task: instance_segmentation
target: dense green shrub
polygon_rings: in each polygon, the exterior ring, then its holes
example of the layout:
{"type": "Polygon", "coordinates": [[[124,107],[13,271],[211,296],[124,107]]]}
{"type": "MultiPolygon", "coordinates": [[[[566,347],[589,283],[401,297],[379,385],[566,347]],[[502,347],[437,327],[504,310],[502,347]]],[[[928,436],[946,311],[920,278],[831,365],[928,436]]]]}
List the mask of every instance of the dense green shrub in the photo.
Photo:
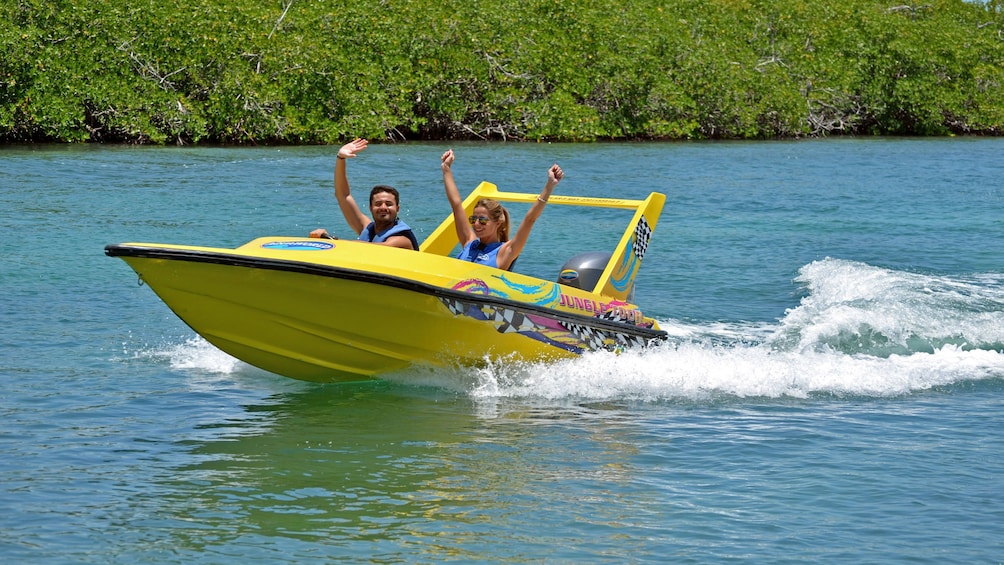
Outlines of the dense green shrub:
{"type": "Polygon", "coordinates": [[[7,0],[0,5],[0,141],[103,141],[143,143],[333,143],[359,135],[374,139],[459,138],[541,140],[740,138],[745,139],[843,134],[1001,134],[1004,130],[1004,2],[952,0],[902,4],[902,0],[637,0],[627,3],[604,0],[491,0],[434,2],[430,0],[86,0],[7,0]]]}

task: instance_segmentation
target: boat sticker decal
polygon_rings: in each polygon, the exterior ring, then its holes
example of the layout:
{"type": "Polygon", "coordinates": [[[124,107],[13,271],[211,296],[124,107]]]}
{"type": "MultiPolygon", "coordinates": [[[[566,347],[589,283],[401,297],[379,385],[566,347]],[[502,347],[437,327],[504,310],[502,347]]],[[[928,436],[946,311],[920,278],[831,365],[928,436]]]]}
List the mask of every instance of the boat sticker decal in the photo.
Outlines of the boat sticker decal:
{"type": "Polygon", "coordinates": [[[590,298],[582,298],[562,293],[558,305],[567,308],[591,313],[594,317],[639,326],[644,325],[644,316],[641,310],[635,306],[623,301],[613,300],[609,302],[597,302],[590,298]]]}
{"type": "Polygon", "coordinates": [[[474,294],[504,298],[510,298],[513,293],[520,295],[522,300],[526,300],[535,305],[548,307],[556,304],[560,298],[560,291],[557,284],[550,282],[533,285],[526,285],[517,283],[503,275],[494,277],[502,283],[503,289],[497,285],[493,286],[481,279],[465,279],[453,285],[452,290],[474,294]]]}
{"type": "MultiPolygon", "coordinates": [[[[492,324],[498,333],[515,333],[578,354],[588,350],[620,351],[625,348],[646,346],[647,342],[646,338],[570,322],[563,322],[496,305],[481,305],[454,298],[439,297],[441,301],[452,314],[464,316],[492,324]]],[[[639,311],[620,308],[613,308],[604,313],[595,315],[598,319],[611,320],[621,322],[633,322],[642,316],[639,311]]]]}
{"type": "Polygon", "coordinates": [[[491,320],[494,322],[499,333],[518,333],[536,330],[536,326],[523,313],[509,309],[499,308],[491,308],[492,312],[491,320]]]}
{"type": "Polygon", "coordinates": [[[563,323],[564,326],[583,340],[591,350],[603,350],[618,351],[625,348],[645,346],[647,342],[644,338],[617,333],[579,324],[569,323],[563,323]]]}
{"type": "Polygon", "coordinates": [[[545,282],[535,285],[526,285],[517,283],[509,279],[504,274],[496,277],[509,289],[530,300],[532,304],[539,306],[550,307],[556,304],[560,300],[561,293],[557,284],[552,282],[545,282]]]}
{"type": "Polygon", "coordinates": [[[306,241],[279,241],[262,243],[261,247],[265,249],[294,250],[307,250],[312,251],[332,249],[336,245],[326,242],[304,240],[306,241]]]}
{"type": "Polygon", "coordinates": [[[582,298],[562,293],[558,305],[572,309],[598,313],[604,310],[605,305],[597,302],[590,298],[582,298]]]}
{"type": "Polygon", "coordinates": [[[653,231],[643,215],[636,225],[629,243],[631,253],[625,253],[611,278],[611,283],[618,291],[626,291],[632,283],[647,250],[653,231]]]}
{"type": "Polygon", "coordinates": [[[596,315],[597,318],[623,323],[635,325],[641,325],[643,321],[644,317],[643,313],[637,308],[626,308],[622,306],[612,304],[609,309],[596,315]]]}
{"type": "Polygon", "coordinates": [[[653,232],[644,216],[642,216],[635,228],[635,236],[632,245],[632,251],[639,261],[643,260],[646,251],[653,232]]]}
{"type": "Polygon", "coordinates": [[[488,320],[481,308],[476,304],[450,298],[440,297],[440,301],[447,307],[452,314],[467,316],[479,320],[484,321],[488,320]]]}
{"type": "Polygon", "coordinates": [[[492,324],[498,333],[517,333],[525,337],[580,355],[583,351],[583,344],[577,336],[563,327],[555,321],[539,316],[526,314],[507,308],[489,305],[478,305],[455,299],[440,297],[440,301],[455,315],[462,315],[492,324]]]}
{"type": "Polygon", "coordinates": [[[571,269],[565,269],[560,272],[559,277],[563,283],[568,284],[578,279],[579,275],[578,271],[571,269]]]}
{"type": "Polygon", "coordinates": [[[509,279],[504,275],[500,275],[496,277],[510,289],[514,290],[522,294],[529,295],[535,295],[546,291],[545,289],[551,290],[550,295],[554,295],[556,288],[556,284],[549,282],[544,282],[540,284],[532,285],[519,284],[509,279]]]}
{"type": "Polygon", "coordinates": [[[507,299],[507,295],[496,290],[491,287],[484,281],[480,279],[466,279],[453,285],[452,289],[457,291],[486,296],[493,296],[507,299]]]}

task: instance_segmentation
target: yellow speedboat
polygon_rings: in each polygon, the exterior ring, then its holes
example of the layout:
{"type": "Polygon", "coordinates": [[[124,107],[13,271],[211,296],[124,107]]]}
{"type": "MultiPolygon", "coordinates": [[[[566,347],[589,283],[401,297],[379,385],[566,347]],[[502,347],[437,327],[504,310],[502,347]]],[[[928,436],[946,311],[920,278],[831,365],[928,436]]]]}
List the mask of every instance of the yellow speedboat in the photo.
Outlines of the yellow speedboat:
{"type": "MultiPolygon", "coordinates": [[[[555,282],[451,258],[457,240],[452,214],[422,243],[418,252],[356,241],[264,236],[234,249],[150,243],[124,243],[105,246],[106,255],[122,258],[187,325],[219,349],[254,366],[291,378],[327,382],[369,379],[416,364],[438,366],[475,365],[500,358],[543,361],[575,356],[586,351],[643,347],[666,339],[656,322],[631,303],[635,278],[665,201],[665,195],[652,192],[644,201],[552,195],[549,204],[615,208],[635,211],[613,254],[587,253],[566,264],[555,282]]],[[[483,181],[463,202],[469,214],[482,196],[506,202],[531,203],[537,195],[498,191],[497,186],[483,181]]]]}

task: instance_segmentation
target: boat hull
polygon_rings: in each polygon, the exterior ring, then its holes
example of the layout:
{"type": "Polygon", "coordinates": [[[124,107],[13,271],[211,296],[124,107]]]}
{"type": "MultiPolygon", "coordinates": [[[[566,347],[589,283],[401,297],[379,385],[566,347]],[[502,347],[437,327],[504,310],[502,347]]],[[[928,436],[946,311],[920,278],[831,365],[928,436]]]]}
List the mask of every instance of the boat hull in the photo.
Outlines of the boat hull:
{"type": "Polygon", "coordinates": [[[414,365],[445,366],[481,364],[498,358],[544,361],[573,357],[588,350],[617,350],[662,340],[666,334],[632,305],[535,278],[432,255],[351,241],[328,242],[277,237],[261,238],[236,249],[227,249],[151,244],[119,244],[106,247],[106,254],[122,258],[187,325],[215,346],[241,360],[271,372],[302,380],[328,382],[369,379],[414,365]]]}

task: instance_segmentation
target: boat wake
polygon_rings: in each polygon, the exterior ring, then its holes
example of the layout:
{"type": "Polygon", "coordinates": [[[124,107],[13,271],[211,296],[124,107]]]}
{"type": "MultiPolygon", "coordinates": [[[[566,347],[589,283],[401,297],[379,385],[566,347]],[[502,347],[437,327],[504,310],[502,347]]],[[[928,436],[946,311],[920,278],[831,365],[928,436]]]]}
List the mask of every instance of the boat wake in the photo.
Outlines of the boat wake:
{"type": "MultiPolygon", "coordinates": [[[[478,368],[414,369],[386,377],[399,384],[440,387],[479,399],[513,398],[658,401],[663,400],[713,400],[719,398],[802,398],[818,395],[885,397],[898,396],[965,382],[1004,378],[1004,274],[989,274],[955,277],[909,273],[845,260],[827,259],[804,265],[795,281],[806,290],[801,302],[773,323],[659,321],[671,340],[655,348],[614,353],[596,352],[554,363],[492,362],[478,368]]],[[[166,351],[173,369],[230,372],[249,368],[197,338],[166,351]]]]}
{"type": "MultiPolygon", "coordinates": [[[[549,364],[501,366],[497,364],[478,370],[474,384],[467,389],[474,398],[521,398],[654,401],[678,399],[704,401],[728,398],[805,398],[816,395],[885,397],[898,396],[965,381],[1004,378],[1004,354],[996,351],[968,350],[949,345],[933,352],[902,356],[879,357],[828,352],[786,352],[774,350],[765,345],[719,345],[685,341],[643,352],[630,352],[619,355],[603,353],[588,354],[578,359],[549,364]]],[[[425,383],[449,386],[449,382],[433,380],[425,383]]],[[[400,380],[411,381],[406,374],[400,380]]]]}
{"type": "Polygon", "coordinates": [[[804,265],[795,281],[805,288],[805,297],[776,323],[659,321],[672,338],[660,348],[616,354],[595,352],[572,360],[549,364],[493,364],[479,370],[469,392],[480,399],[513,397],[656,400],[677,399],[703,400],[726,397],[807,397],[811,395],[865,396],[897,396],[963,382],[1004,378],[1004,274],[985,274],[968,277],[950,277],[903,272],[845,260],[827,259],[804,265]]]}
{"type": "Polygon", "coordinates": [[[795,280],[806,288],[807,294],[798,307],[788,311],[769,343],[776,349],[795,352],[828,351],[886,357],[897,354],[931,353],[951,344],[965,350],[981,349],[1000,352],[1004,346],[1004,274],[986,274],[967,277],[945,277],[890,270],[850,261],[827,259],[804,266],[795,280]]]}

